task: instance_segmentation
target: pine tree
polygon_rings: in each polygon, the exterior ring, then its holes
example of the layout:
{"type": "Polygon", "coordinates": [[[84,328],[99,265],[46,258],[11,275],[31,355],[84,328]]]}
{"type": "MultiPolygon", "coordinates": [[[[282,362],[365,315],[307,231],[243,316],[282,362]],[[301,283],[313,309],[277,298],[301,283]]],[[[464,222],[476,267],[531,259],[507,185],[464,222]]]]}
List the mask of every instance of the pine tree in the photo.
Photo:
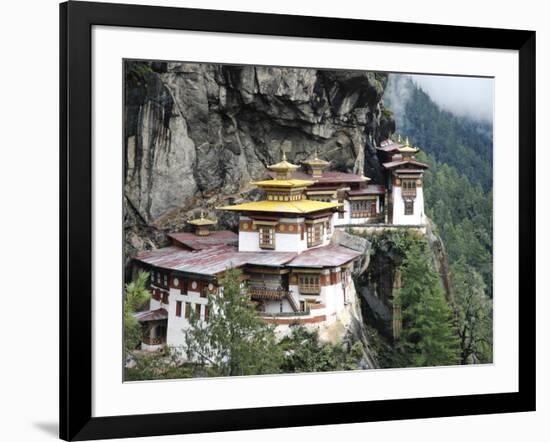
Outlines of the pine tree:
{"type": "Polygon", "coordinates": [[[492,301],[485,293],[485,289],[482,277],[475,269],[467,265],[464,259],[460,259],[452,268],[452,283],[458,310],[458,331],[460,339],[461,359],[461,364],[476,363],[487,363],[492,361],[492,301]]]}
{"type": "Polygon", "coordinates": [[[141,329],[139,324],[134,315],[135,312],[142,307],[150,298],[150,294],[146,287],[146,284],[149,277],[148,272],[140,271],[136,280],[131,282],[125,286],[124,315],[124,341],[126,350],[134,350],[141,340],[141,329]]]}
{"type": "Polygon", "coordinates": [[[220,293],[208,295],[209,316],[206,321],[201,320],[192,312],[190,316],[190,326],[185,332],[186,352],[190,361],[196,362],[201,366],[207,366],[219,376],[253,375],[279,372],[279,368],[282,360],[282,353],[276,342],[274,327],[269,325],[258,316],[247,292],[241,285],[240,277],[241,273],[238,269],[228,269],[220,282],[220,293]]]}
{"type": "Polygon", "coordinates": [[[432,266],[425,241],[418,240],[412,243],[408,251],[402,266],[402,287],[394,301],[400,304],[402,310],[403,324],[402,332],[398,345],[404,353],[406,366],[414,366],[453,365],[459,363],[459,351],[457,335],[452,320],[452,312],[445,298],[444,291],[439,276],[432,266]]]}

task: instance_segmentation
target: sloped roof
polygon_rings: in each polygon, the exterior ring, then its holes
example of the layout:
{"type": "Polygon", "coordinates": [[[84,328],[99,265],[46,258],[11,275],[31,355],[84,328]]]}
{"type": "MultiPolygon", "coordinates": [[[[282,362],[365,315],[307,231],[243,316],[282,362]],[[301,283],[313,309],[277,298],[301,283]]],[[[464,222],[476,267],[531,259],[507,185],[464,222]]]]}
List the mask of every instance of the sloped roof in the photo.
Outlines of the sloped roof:
{"type": "Polygon", "coordinates": [[[305,214],[339,207],[343,204],[335,203],[331,203],[305,199],[301,200],[291,201],[277,201],[265,200],[220,207],[216,208],[220,210],[235,211],[268,212],[273,212],[297,214],[305,214]]]}
{"type": "Polygon", "coordinates": [[[376,195],[385,194],[385,187],[382,185],[377,185],[373,184],[371,185],[367,185],[366,188],[353,190],[348,191],[347,193],[349,196],[370,195],[376,195]]]}
{"type": "Polygon", "coordinates": [[[399,142],[396,142],[390,139],[388,139],[381,142],[379,147],[377,147],[377,150],[388,152],[398,151],[400,148],[404,146],[404,144],[399,142]]]}
{"type": "Polygon", "coordinates": [[[392,169],[400,166],[407,165],[412,165],[422,169],[428,169],[429,167],[427,164],[419,162],[415,160],[411,159],[401,159],[403,160],[391,161],[393,162],[384,163],[383,166],[387,169],[392,169]]]}
{"type": "Polygon", "coordinates": [[[181,248],[172,246],[140,253],[136,258],[138,261],[158,267],[189,273],[213,276],[222,272],[232,267],[239,267],[246,264],[268,266],[281,266],[292,260],[298,254],[295,252],[238,252],[233,246],[214,246],[206,249],[195,251],[188,251],[181,248]]]}
{"type": "Polygon", "coordinates": [[[163,320],[168,318],[168,312],[165,308],[160,308],[155,310],[145,311],[135,313],[134,316],[139,322],[146,322],[159,320],[163,320]]]}
{"type": "Polygon", "coordinates": [[[238,234],[233,232],[224,230],[225,231],[211,231],[208,236],[199,236],[193,233],[184,232],[178,233],[171,233],[167,235],[176,242],[192,249],[199,250],[218,245],[238,245],[238,234]]]}
{"type": "Polygon", "coordinates": [[[327,267],[336,267],[347,263],[360,256],[361,253],[340,245],[328,245],[325,246],[309,249],[300,254],[289,263],[286,266],[291,267],[320,268],[327,267]]]}

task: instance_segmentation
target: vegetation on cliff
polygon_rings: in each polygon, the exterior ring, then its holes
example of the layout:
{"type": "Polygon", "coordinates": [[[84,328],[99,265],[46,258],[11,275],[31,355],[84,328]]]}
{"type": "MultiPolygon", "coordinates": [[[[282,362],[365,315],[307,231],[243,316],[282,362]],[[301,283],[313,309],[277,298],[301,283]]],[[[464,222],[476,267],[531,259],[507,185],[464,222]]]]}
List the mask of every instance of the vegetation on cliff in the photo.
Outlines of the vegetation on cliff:
{"type": "Polygon", "coordinates": [[[437,227],[437,232],[444,242],[450,265],[450,280],[461,350],[461,363],[483,363],[492,361],[492,334],[493,260],[492,172],[493,150],[492,127],[490,123],[457,116],[438,107],[425,92],[409,78],[399,78],[390,79],[392,91],[383,97],[387,105],[400,109],[395,114],[397,132],[408,135],[412,143],[423,148],[418,158],[431,166],[424,176],[425,211],[437,227]],[[395,102],[395,97],[401,98],[399,103],[395,102]]]}

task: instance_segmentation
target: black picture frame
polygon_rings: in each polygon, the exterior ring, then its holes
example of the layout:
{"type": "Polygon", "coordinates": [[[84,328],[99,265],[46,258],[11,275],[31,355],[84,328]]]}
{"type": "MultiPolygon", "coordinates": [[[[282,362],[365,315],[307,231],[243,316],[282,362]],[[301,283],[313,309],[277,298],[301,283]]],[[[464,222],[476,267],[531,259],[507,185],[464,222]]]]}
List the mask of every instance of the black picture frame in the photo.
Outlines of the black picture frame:
{"type": "Polygon", "coordinates": [[[535,32],[531,31],[297,16],[69,1],[60,5],[60,310],[60,438],[67,440],[83,440],[298,426],[527,411],[535,411],[535,32]],[[435,45],[516,50],[519,54],[519,177],[519,308],[519,392],[309,405],[138,415],[92,417],[92,138],[91,31],[93,25],[220,32],[229,33],[435,45]]]}

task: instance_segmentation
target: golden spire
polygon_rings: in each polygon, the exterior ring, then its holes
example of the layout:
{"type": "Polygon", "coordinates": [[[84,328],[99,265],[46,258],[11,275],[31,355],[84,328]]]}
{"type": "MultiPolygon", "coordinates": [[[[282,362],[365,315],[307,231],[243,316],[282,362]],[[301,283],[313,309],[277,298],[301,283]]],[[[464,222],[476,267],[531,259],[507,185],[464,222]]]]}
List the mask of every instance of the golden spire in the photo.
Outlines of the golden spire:
{"type": "Polygon", "coordinates": [[[420,150],[417,148],[412,147],[409,141],[409,139],[410,138],[406,137],[404,146],[403,146],[399,148],[399,152],[402,154],[409,155],[411,155],[418,152],[420,150]]]}
{"type": "Polygon", "coordinates": [[[286,152],[287,149],[290,149],[290,141],[285,141],[281,147],[282,156],[280,162],[273,165],[267,166],[269,170],[276,172],[276,180],[286,180],[291,179],[292,174],[300,167],[287,161],[286,152]]]}
{"type": "Polygon", "coordinates": [[[187,223],[195,226],[195,234],[201,236],[208,236],[210,232],[208,227],[217,224],[217,220],[213,219],[206,218],[203,210],[201,208],[200,217],[192,220],[188,220],[187,223]]]}
{"type": "Polygon", "coordinates": [[[325,168],[329,165],[329,162],[318,158],[318,149],[315,145],[314,154],[314,158],[302,162],[309,170],[313,178],[318,178],[322,177],[323,172],[325,168]]]}

